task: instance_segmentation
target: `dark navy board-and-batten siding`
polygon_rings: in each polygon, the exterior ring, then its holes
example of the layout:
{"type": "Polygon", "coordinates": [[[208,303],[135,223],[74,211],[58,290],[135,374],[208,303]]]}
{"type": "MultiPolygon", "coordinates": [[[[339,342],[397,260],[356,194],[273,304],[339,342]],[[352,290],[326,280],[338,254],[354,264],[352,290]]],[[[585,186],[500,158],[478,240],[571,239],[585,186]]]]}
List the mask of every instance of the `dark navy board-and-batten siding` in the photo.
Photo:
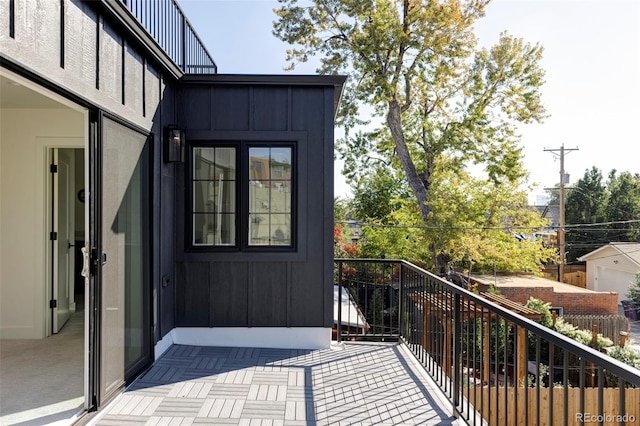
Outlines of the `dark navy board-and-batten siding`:
{"type": "Polygon", "coordinates": [[[296,153],[296,186],[293,194],[297,208],[294,220],[297,226],[293,251],[213,251],[191,250],[189,246],[188,205],[190,187],[188,162],[177,172],[177,204],[176,327],[331,327],[333,323],[333,138],[336,86],[342,86],[343,78],[314,76],[291,83],[291,76],[247,77],[216,75],[205,81],[195,79],[185,82],[179,90],[177,106],[179,124],[185,129],[188,151],[191,145],[230,141],[292,142],[296,153]]]}

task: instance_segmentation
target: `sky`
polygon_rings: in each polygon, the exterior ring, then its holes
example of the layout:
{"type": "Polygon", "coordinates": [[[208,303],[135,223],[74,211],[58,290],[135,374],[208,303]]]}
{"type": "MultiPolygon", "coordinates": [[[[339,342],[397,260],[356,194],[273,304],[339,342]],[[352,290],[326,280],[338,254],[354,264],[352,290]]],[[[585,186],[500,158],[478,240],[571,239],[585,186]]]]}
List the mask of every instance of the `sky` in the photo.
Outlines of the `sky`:
{"type": "MultiPolygon", "coordinates": [[[[532,124],[519,127],[525,167],[529,173],[529,183],[536,187],[529,194],[529,203],[535,204],[546,188],[555,186],[559,182],[560,164],[558,155],[546,150],[559,150],[562,145],[566,151],[564,167],[570,178],[569,185],[584,176],[585,172],[595,166],[606,177],[612,169],[640,174],[640,137],[638,131],[640,124],[640,0],[495,0],[486,8],[486,16],[476,23],[475,30],[481,46],[489,47],[497,41],[501,32],[505,31],[528,42],[541,44],[545,48],[541,65],[546,71],[542,100],[549,116],[542,124],[532,124]]],[[[276,0],[177,0],[218,66],[218,72],[224,74],[285,74],[284,68],[287,45],[272,35],[273,9],[279,6],[276,0]]],[[[350,195],[349,188],[340,173],[341,163],[337,161],[335,167],[335,196],[346,197],[350,195]]],[[[300,64],[293,73],[299,74],[315,74],[316,64],[300,64]]]]}

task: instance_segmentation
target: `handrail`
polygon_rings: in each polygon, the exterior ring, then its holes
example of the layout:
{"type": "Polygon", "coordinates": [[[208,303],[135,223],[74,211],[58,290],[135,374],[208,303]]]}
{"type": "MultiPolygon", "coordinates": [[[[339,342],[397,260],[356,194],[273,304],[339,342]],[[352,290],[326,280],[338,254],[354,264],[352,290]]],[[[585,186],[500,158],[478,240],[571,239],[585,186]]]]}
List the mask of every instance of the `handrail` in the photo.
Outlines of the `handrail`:
{"type": "Polygon", "coordinates": [[[640,370],[578,342],[519,314],[529,310],[514,303],[500,306],[498,298],[483,297],[403,260],[365,259],[335,259],[336,267],[335,279],[341,293],[344,286],[376,333],[365,336],[344,328],[338,318],[338,338],[396,338],[408,347],[450,400],[454,412],[468,423],[476,423],[479,417],[490,424],[539,424],[541,418],[555,424],[560,417],[567,424],[581,424],[590,411],[601,416],[611,415],[614,406],[616,415],[612,418],[619,424],[634,424],[640,417],[640,370]],[[554,396],[562,400],[554,412],[554,396]]]}
{"type": "Polygon", "coordinates": [[[176,0],[117,0],[137,21],[181,70],[186,74],[217,74],[217,66],[199,37],[186,17],[176,0]]]}

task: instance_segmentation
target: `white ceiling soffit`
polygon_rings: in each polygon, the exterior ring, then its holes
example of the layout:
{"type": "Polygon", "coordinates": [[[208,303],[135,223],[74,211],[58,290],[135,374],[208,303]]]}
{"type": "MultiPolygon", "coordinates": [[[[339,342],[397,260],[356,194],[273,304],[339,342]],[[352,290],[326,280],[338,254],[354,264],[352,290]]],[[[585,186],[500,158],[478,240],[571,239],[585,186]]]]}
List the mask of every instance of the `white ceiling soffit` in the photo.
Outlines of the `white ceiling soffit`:
{"type": "Polygon", "coordinates": [[[0,70],[0,108],[5,109],[58,109],[70,107],[74,109],[80,109],[78,106],[63,98],[17,75],[5,70],[0,70]]]}

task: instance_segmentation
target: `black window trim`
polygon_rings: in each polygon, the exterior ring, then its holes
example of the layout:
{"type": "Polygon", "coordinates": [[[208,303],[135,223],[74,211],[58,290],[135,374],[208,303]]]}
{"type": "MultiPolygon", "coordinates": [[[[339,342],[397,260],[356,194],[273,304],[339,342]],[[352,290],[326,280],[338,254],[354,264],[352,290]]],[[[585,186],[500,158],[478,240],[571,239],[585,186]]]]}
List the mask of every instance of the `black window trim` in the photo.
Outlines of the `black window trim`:
{"type": "Polygon", "coordinates": [[[298,198],[299,162],[297,140],[286,139],[280,140],[248,139],[235,140],[229,139],[217,139],[215,140],[205,140],[187,141],[187,163],[185,170],[187,177],[186,182],[185,213],[185,247],[187,252],[199,253],[298,253],[298,198]],[[234,147],[236,152],[236,245],[193,245],[193,186],[194,148],[211,148],[234,147]],[[254,147],[285,148],[291,148],[291,245],[249,245],[249,200],[247,196],[249,188],[249,149],[254,147]]]}

